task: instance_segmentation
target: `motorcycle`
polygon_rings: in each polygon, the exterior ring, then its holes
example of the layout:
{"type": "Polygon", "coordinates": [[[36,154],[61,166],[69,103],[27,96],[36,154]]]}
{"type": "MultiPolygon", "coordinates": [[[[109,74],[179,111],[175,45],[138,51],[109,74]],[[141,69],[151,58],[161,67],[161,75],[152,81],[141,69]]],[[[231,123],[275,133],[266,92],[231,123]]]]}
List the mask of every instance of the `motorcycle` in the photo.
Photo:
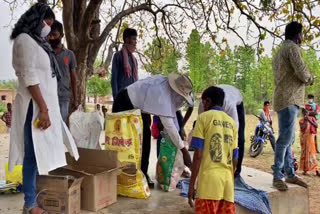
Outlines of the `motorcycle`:
{"type": "MultiPolygon", "coordinates": [[[[270,125],[269,122],[264,121],[261,117],[255,115],[260,121],[260,122],[256,127],[254,135],[251,138],[251,144],[249,149],[249,153],[251,157],[256,157],[262,153],[265,143],[266,145],[266,141],[269,137],[269,136],[273,134],[273,130],[270,125]]],[[[270,141],[271,144],[273,149],[274,149],[274,142],[270,141]]]]}

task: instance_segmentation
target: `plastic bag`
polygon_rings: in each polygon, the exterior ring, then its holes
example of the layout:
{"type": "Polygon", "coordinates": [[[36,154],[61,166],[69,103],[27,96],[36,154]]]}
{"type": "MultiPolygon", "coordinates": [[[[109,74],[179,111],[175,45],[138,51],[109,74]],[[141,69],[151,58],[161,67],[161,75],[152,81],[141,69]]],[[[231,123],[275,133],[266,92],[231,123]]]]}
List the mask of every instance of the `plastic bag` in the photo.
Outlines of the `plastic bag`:
{"type": "Polygon", "coordinates": [[[75,112],[71,114],[69,121],[70,125],[70,131],[74,139],[77,146],[77,147],[81,148],[94,149],[101,149],[99,142],[100,135],[102,130],[103,130],[103,124],[102,119],[98,112],[93,112],[89,113],[83,112],[81,107],[79,107],[75,112]]]}
{"type": "Polygon", "coordinates": [[[172,191],[176,189],[176,186],[179,181],[184,168],[183,157],[181,151],[177,149],[177,148],[172,142],[169,136],[163,133],[161,133],[163,137],[161,141],[159,159],[157,163],[157,167],[156,176],[161,188],[166,192],[172,191]]]}
{"type": "Polygon", "coordinates": [[[15,184],[21,184],[23,183],[22,174],[22,165],[16,165],[12,171],[11,174],[8,170],[8,163],[6,163],[5,166],[5,173],[6,183],[15,184]]]}
{"type": "Polygon", "coordinates": [[[23,179],[22,178],[22,165],[17,165],[13,168],[12,172],[9,172],[8,167],[8,163],[6,163],[5,166],[5,181],[0,181],[0,193],[5,193],[7,192],[12,193],[21,192],[22,188],[23,179]]]}
{"type": "Polygon", "coordinates": [[[136,198],[148,198],[151,194],[146,180],[143,174],[140,169],[141,164],[142,130],[143,130],[142,119],[140,110],[132,110],[118,113],[111,114],[107,114],[106,125],[106,131],[105,146],[106,150],[113,150],[118,151],[118,160],[122,168],[123,169],[119,170],[118,177],[117,191],[119,195],[136,198]]]}

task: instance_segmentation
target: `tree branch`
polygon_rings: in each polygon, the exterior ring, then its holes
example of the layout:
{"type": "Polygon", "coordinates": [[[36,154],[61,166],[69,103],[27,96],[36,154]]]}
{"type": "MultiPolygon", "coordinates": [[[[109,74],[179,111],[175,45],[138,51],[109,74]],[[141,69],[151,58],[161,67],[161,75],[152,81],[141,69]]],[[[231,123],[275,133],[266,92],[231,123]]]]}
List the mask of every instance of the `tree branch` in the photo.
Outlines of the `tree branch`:
{"type": "Polygon", "coordinates": [[[63,10],[62,14],[64,26],[65,29],[69,29],[67,30],[65,30],[66,40],[67,40],[68,48],[74,51],[75,51],[78,43],[78,39],[74,32],[74,25],[73,20],[74,22],[73,15],[73,5],[72,1],[68,0],[62,0],[63,6],[63,10]]]}
{"type": "Polygon", "coordinates": [[[96,42],[96,45],[100,47],[101,45],[105,40],[107,36],[110,32],[120,20],[123,17],[141,10],[146,10],[151,12],[154,13],[151,8],[149,4],[144,3],[135,7],[132,7],[128,9],[124,10],[116,15],[107,25],[104,29],[102,33],[96,42]]]}
{"type": "MultiPolygon", "coordinates": [[[[80,25],[82,30],[80,36],[79,40],[83,42],[88,41],[86,42],[90,42],[91,38],[90,37],[90,31],[92,22],[96,14],[96,12],[100,7],[101,4],[103,0],[90,0],[90,1],[85,12],[82,20],[80,25]]],[[[106,38],[105,36],[104,40],[106,38]]]]}

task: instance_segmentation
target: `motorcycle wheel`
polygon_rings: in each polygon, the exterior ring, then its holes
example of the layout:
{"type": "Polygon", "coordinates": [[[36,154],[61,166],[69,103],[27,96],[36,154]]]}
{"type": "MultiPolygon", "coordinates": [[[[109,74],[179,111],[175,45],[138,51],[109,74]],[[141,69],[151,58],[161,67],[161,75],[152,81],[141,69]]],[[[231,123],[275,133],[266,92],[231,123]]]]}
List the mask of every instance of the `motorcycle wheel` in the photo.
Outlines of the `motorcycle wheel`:
{"type": "Polygon", "coordinates": [[[256,157],[261,154],[262,150],[263,150],[264,144],[261,140],[256,141],[256,140],[254,141],[252,140],[249,150],[249,153],[251,157],[256,157]]]}

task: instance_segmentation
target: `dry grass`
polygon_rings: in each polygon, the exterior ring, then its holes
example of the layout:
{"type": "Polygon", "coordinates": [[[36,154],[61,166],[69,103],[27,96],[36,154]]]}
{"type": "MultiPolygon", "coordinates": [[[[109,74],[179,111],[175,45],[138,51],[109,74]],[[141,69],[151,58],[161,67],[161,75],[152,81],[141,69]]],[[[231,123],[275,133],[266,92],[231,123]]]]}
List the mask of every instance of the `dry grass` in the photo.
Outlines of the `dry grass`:
{"type": "Polygon", "coordinates": [[[7,128],[6,127],[5,123],[1,120],[0,121],[0,134],[2,134],[6,133],[7,128]]]}
{"type": "MultiPolygon", "coordinates": [[[[271,166],[274,160],[274,154],[270,144],[267,144],[266,148],[264,149],[264,153],[256,158],[251,158],[248,154],[249,138],[252,133],[252,131],[257,123],[257,119],[251,115],[247,115],[246,120],[246,151],[244,161],[244,165],[248,166],[268,172],[272,174],[271,166]]],[[[320,189],[320,178],[313,175],[307,176],[302,175],[301,171],[298,171],[298,175],[302,177],[306,181],[307,181],[310,186],[309,190],[310,210],[310,214],[314,214],[319,213],[320,207],[320,199],[319,195],[320,189]]],[[[293,147],[294,153],[299,163],[300,153],[299,130],[297,124],[296,129],[296,141],[293,147]]],[[[274,119],[275,124],[274,125],[275,131],[277,131],[278,123],[276,115],[275,114],[274,119]]],[[[318,161],[320,164],[320,155],[318,155],[318,161]]],[[[318,136],[320,136],[319,134],[318,132],[318,136]]],[[[278,135],[278,133],[275,134],[278,135]]]]}

